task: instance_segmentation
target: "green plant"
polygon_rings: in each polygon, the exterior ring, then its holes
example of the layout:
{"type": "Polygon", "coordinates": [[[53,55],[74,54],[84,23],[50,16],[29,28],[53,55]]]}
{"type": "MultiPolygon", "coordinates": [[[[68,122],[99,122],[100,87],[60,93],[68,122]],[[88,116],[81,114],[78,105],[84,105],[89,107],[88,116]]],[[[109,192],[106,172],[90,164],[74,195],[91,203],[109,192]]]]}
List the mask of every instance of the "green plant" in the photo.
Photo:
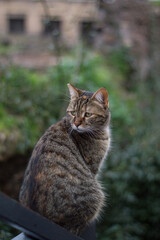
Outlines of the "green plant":
{"type": "MultiPolygon", "coordinates": [[[[114,139],[112,152],[106,163],[102,178],[106,190],[109,195],[108,200],[109,203],[103,216],[104,222],[99,224],[98,228],[99,230],[98,239],[102,240],[106,239],[127,240],[139,240],[143,239],[148,240],[152,239],[157,240],[160,238],[159,225],[160,207],[159,203],[160,193],[159,187],[160,181],[160,176],[159,172],[160,168],[160,158],[159,141],[160,137],[159,128],[159,111],[156,110],[159,102],[158,91],[154,92],[148,86],[147,82],[139,83],[139,90],[135,93],[136,95],[134,102],[129,111],[133,120],[130,126],[125,124],[119,125],[120,118],[112,119],[118,123],[113,130],[113,139],[114,139]]],[[[156,81],[152,79],[152,84],[156,85],[156,81]]],[[[126,118],[122,111],[121,118],[126,118]]]]}
{"type": "Polygon", "coordinates": [[[14,229],[6,224],[5,224],[1,222],[0,223],[0,239],[3,240],[9,240],[13,238],[13,237],[19,233],[19,231],[14,229]]]}
{"type": "Polygon", "coordinates": [[[126,47],[122,46],[120,47],[116,49],[116,48],[110,51],[107,58],[108,59],[108,63],[115,69],[125,77],[130,74],[131,70],[132,72],[133,64],[133,58],[131,54],[130,55],[130,50],[126,47]]]}
{"type": "Polygon", "coordinates": [[[0,131],[10,132],[13,128],[20,132],[21,137],[19,141],[17,151],[25,151],[29,148],[31,149],[48,126],[61,118],[65,114],[65,110],[69,100],[69,96],[66,84],[69,82],[82,89],[94,91],[101,87],[105,87],[109,93],[110,108],[112,117],[111,124],[113,139],[111,152],[103,169],[102,180],[108,196],[108,207],[104,209],[101,220],[97,228],[99,240],[143,240],[156,240],[160,239],[159,226],[160,207],[159,203],[160,193],[159,188],[160,180],[159,169],[160,171],[159,130],[159,82],[155,82],[155,78],[148,82],[139,83],[135,86],[134,91],[128,91],[124,85],[130,71],[128,64],[129,53],[124,50],[119,53],[115,53],[111,57],[107,56],[107,60],[103,57],[96,53],[84,51],[80,58],[73,55],[68,55],[63,58],[59,65],[49,69],[47,73],[41,74],[17,67],[10,67],[1,69],[0,108],[0,114],[1,120],[0,127],[0,131]]]}

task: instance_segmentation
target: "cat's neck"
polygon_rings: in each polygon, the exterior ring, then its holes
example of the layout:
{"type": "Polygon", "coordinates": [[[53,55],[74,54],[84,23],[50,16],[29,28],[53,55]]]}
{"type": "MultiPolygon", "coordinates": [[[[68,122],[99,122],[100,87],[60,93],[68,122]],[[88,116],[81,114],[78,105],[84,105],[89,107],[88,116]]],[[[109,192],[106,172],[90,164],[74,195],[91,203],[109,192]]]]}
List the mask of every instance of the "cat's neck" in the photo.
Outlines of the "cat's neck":
{"type": "MultiPolygon", "coordinates": [[[[92,135],[88,133],[79,133],[76,131],[69,132],[70,136],[77,147],[77,149],[80,153],[86,164],[94,175],[96,175],[98,171],[102,164],[102,163],[106,156],[109,148],[110,146],[110,137],[109,128],[107,128],[105,129],[97,132],[93,132],[92,135]]],[[[71,125],[70,128],[68,125],[68,129],[70,129],[71,125]]]]}

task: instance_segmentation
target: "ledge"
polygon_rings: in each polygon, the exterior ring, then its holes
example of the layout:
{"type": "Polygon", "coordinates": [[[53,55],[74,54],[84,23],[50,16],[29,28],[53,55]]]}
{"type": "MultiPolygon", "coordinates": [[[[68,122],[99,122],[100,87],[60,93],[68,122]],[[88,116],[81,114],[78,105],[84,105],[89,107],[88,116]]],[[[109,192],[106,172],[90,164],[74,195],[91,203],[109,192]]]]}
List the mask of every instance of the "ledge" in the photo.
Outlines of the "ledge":
{"type": "Polygon", "coordinates": [[[84,232],[81,237],[79,237],[70,233],[65,229],[58,225],[50,221],[44,217],[33,211],[21,205],[21,204],[5,195],[1,193],[0,194],[0,221],[2,221],[17,229],[18,229],[24,233],[22,233],[11,240],[34,240],[32,239],[44,240],[95,240],[95,224],[91,224],[84,232]]]}

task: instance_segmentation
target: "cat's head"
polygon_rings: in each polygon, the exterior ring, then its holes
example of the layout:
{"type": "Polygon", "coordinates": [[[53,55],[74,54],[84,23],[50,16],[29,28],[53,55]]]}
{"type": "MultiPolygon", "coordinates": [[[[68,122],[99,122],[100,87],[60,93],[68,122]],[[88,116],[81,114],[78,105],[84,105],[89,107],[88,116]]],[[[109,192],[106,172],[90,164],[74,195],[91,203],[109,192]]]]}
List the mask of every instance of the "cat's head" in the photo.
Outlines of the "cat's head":
{"type": "Polygon", "coordinates": [[[108,94],[106,90],[107,89],[101,88],[94,93],[81,90],[76,88],[70,84],[68,84],[69,91],[70,93],[70,97],[71,97],[69,105],[67,109],[68,116],[71,124],[72,130],[75,130],[81,133],[85,132],[89,132],[91,133],[95,131],[97,132],[103,130],[104,130],[108,127],[110,120],[109,104],[108,99],[108,94]]]}

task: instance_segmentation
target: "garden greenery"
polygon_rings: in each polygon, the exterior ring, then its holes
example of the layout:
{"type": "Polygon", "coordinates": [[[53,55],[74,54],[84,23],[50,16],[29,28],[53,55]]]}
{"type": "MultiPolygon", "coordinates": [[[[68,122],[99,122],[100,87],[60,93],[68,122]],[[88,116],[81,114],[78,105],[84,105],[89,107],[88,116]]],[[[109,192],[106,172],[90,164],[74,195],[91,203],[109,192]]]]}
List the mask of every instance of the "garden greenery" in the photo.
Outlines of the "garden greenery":
{"type": "MultiPolygon", "coordinates": [[[[97,239],[100,240],[152,240],[156,240],[160,239],[159,223],[160,211],[160,203],[159,205],[160,193],[159,187],[160,181],[160,161],[159,144],[158,139],[160,139],[158,117],[159,117],[156,106],[158,100],[157,96],[158,92],[152,92],[147,82],[139,83],[135,86],[133,91],[129,91],[123,86],[126,81],[125,77],[129,72],[128,58],[126,58],[127,51],[113,53],[107,60],[103,57],[93,52],[86,52],[81,60],[72,56],[64,57],[59,65],[49,69],[46,73],[39,73],[13,66],[1,68],[0,109],[0,132],[3,131],[7,136],[13,129],[19,132],[19,138],[15,152],[25,152],[29,149],[33,148],[38,139],[49,126],[57,121],[65,114],[65,110],[69,100],[68,90],[66,84],[69,82],[79,88],[91,91],[95,91],[101,87],[105,87],[108,91],[109,95],[110,109],[112,117],[111,121],[112,135],[112,147],[102,173],[102,179],[103,185],[107,194],[107,204],[97,227],[97,239]]],[[[152,84],[156,84],[154,79],[152,84]]]]}

